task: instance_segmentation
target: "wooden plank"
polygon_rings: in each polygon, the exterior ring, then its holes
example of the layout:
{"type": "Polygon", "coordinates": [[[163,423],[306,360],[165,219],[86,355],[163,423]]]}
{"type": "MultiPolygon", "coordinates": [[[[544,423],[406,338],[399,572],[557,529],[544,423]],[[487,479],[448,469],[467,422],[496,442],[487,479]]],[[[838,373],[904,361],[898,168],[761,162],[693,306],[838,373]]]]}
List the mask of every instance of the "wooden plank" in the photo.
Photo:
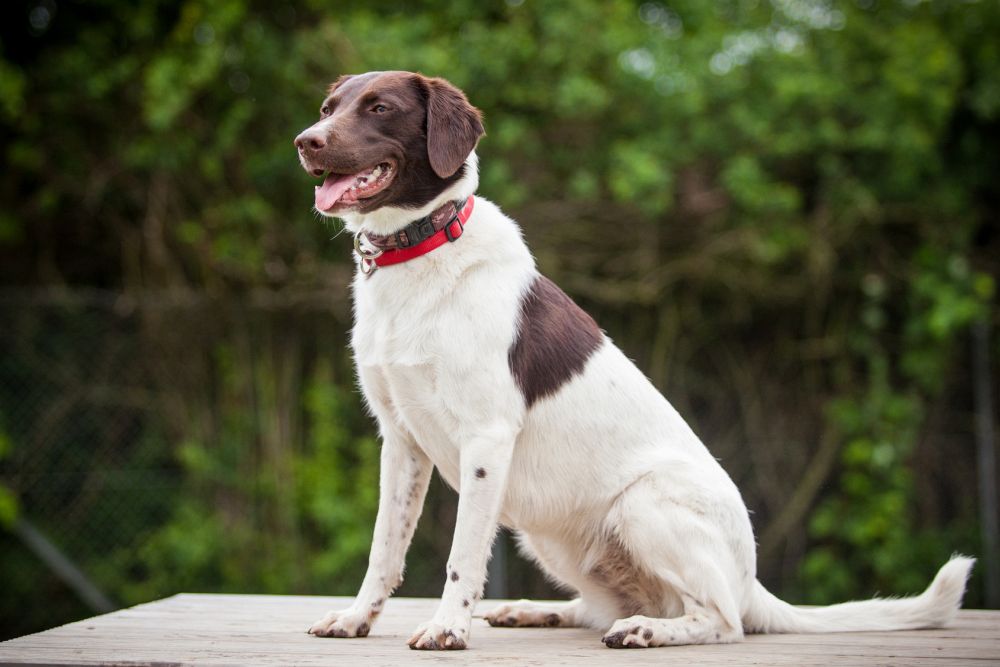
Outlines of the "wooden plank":
{"type": "Polygon", "coordinates": [[[825,635],[755,635],[738,644],[685,647],[639,651],[612,651],[600,644],[600,632],[582,629],[548,629],[490,628],[480,616],[500,601],[481,602],[472,631],[471,648],[463,652],[419,652],[409,650],[405,642],[415,627],[432,616],[437,601],[424,599],[391,599],[370,637],[363,639],[321,639],[306,634],[305,629],[327,610],[349,606],[352,599],[306,596],[213,595],[184,594],[0,643],[0,664],[104,665],[239,665],[302,664],[390,665],[432,663],[539,665],[628,663],[638,665],[693,662],[700,666],[765,665],[1000,665],[1000,612],[962,611],[954,628],[890,633],[849,633],[825,635]]]}

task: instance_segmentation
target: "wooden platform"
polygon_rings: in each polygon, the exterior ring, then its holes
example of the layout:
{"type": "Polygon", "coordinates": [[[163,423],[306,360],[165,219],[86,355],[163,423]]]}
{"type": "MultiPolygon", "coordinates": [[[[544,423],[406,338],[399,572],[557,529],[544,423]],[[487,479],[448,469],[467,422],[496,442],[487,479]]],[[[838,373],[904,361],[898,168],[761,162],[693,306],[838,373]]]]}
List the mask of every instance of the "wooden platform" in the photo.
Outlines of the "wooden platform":
{"type": "MultiPolygon", "coordinates": [[[[1000,665],[1000,612],[964,611],[950,629],[906,632],[752,636],[740,644],[615,651],[602,646],[599,632],[577,629],[538,629],[492,628],[480,619],[473,621],[471,649],[454,652],[417,652],[404,644],[417,624],[431,617],[436,601],[425,599],[392,599],[368,639],[328,639],[306,635],[306,628],[328,609],[348,606],[350,598],[184,594],[0,643],[0,664],[37,665],[359,665],[447,664],[536,665],[757,665],[1000,665]]],[[[482,601],[477,616],[498,602],[482,601]]]]}

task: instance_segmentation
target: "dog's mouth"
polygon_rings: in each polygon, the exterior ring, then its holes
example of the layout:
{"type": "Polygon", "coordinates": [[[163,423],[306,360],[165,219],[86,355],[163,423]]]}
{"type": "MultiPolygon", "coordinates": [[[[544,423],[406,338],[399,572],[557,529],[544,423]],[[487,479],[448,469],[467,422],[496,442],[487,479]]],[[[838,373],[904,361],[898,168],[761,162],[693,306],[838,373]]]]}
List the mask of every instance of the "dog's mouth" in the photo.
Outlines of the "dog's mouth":
{"type": "Polygon", "coordinates": [[[321,185],[315,187],[315,206],[317,210],[325,212],[346,208],[359,204],[361,200],[369,198],[382,191],[392,182],[396,172],[395,164],[390,161],[383,161],[370,168],[354,174],[346,174],[328,173],[321,185]]]}

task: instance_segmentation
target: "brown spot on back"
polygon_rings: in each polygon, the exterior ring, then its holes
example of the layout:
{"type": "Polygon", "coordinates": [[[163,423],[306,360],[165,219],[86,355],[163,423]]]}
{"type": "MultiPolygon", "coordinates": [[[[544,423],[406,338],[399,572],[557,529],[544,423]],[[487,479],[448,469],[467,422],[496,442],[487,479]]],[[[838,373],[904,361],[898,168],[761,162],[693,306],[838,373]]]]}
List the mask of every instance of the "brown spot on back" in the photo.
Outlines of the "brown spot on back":
{"type": "Polygon", "coordinates": [[[480,479],[484,478],[486,475],[486,471],[482,468],[480,467],[475,470],[475,476],[480,479]]]}
{"type": "Polygon", "coordinates": [[[509,366],[528,407],[540,399],[555,392],[566,382],[583,370],[587,361],[603,340],[602,332],[594,320],[553,283],[543,276],[538,275],[522,299],[519,324],[516,338],[508,354],[509,366]]]}

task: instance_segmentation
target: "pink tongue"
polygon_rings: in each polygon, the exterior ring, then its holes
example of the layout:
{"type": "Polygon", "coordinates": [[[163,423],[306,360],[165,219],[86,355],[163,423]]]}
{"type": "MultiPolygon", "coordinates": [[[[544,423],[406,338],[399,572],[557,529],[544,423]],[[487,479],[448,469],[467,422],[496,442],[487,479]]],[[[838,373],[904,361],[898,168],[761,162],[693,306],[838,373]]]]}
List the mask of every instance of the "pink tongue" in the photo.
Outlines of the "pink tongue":
{"type": "Polygon", "coordinates": [[[333,207],[339,199],[348,189],[353,183],[355,179],[355,175],[338,176],[333,173],[327,176],[322,185],[317,187],[315,191],[315,206],[318,210],[325,211],[333,207]]]}

